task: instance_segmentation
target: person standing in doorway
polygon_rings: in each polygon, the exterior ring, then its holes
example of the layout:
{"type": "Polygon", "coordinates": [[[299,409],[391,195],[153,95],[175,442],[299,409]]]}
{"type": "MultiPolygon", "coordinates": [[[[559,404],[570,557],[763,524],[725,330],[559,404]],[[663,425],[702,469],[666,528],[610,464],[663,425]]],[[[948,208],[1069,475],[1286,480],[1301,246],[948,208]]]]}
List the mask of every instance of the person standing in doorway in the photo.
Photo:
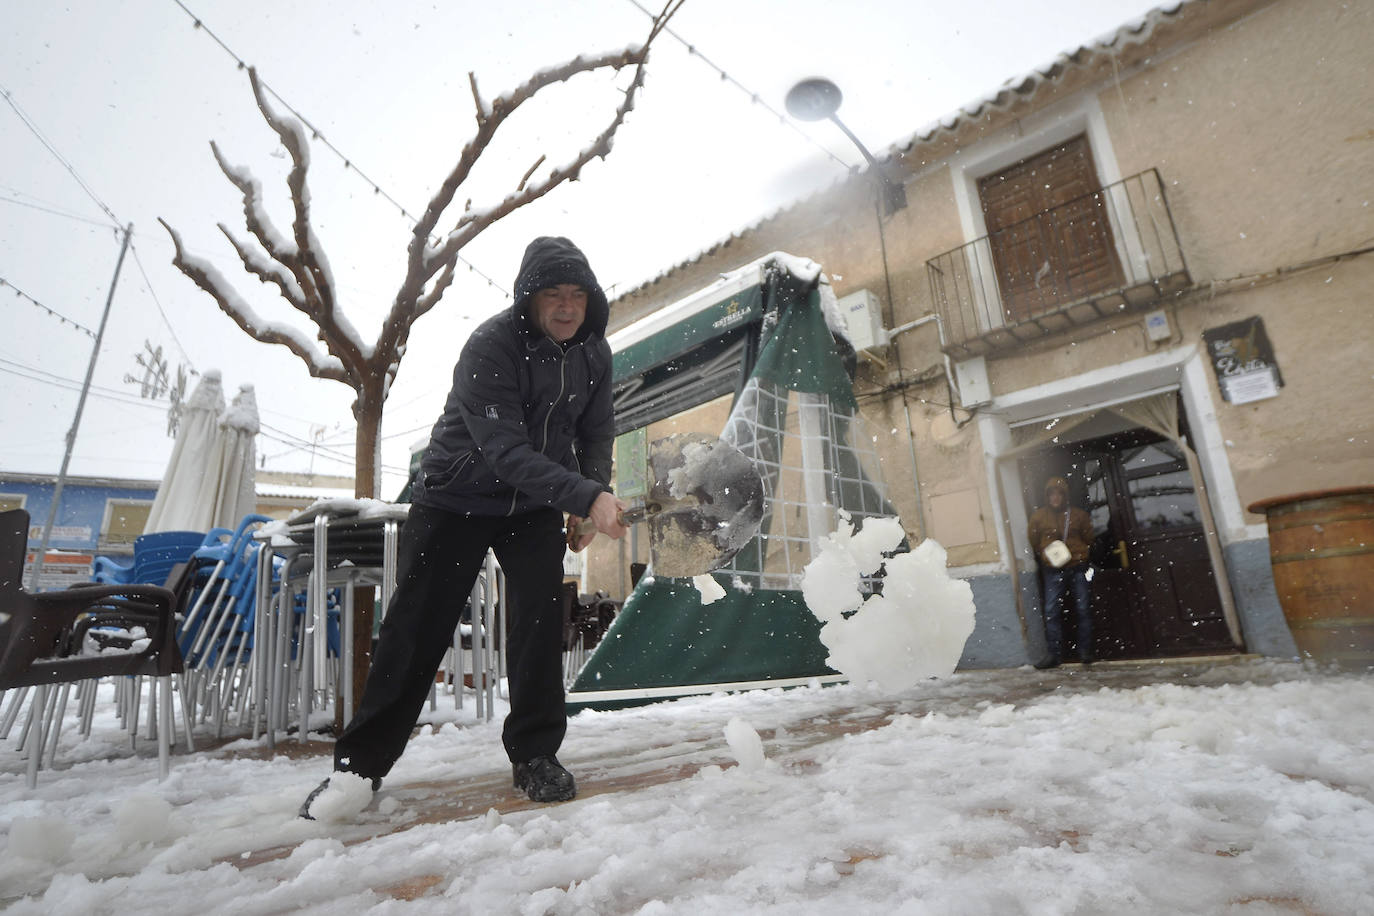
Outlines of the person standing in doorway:
{"type": "MultiPolygon", "coordinates": [[[[386,614],[359,707],[336,742],[334,770],[369,779],[374,792],[402,754],[489,548],[505,570],[509,626],[504,642],[509,678],[510,707],[501,739],[512,766],[514,788],[538,802],[566,801],[576,795],[575,779],[556,758],[567,728],[562,666],[563,623],[560,599],[566,538],[563,512],[570,532],[588,518],[596,527],[571,546],[580,551],[599,533],[618,539],[627,532],[619,514],[627,507],[610,490],[613,425],[610,349],[604,338],[610,307],[583,253],[566,237],[539,237],[527,247],[515,282],[512,306],[481,324],[463,346],[443,413],[433,428],[399,541],[397,587],[386,614]]],[[[312,820],[311,806],[329,786],[328,778],[307,797],[299,816],[312,820]]]]}
{"type": "Polygon", "coordinates": [[[1069,505],[1068,482],[1064,478],[1056,476],[1048,479],[1045,485],[1045,504],[1033,511],[1028,524],[1028,539],[1040,566],[1044,597],[1044,619],[1048,656],[1035,667],[1042,668],[1057,667],[1062,661],[1062,618],[1069,600],[1073,602],[1077,625],[1077,642],[1080,660],[1086,664],[1094,660],[1090,601],[1089,558],[1093,535],[1092,523],[1087,511],[1069,505]]]}

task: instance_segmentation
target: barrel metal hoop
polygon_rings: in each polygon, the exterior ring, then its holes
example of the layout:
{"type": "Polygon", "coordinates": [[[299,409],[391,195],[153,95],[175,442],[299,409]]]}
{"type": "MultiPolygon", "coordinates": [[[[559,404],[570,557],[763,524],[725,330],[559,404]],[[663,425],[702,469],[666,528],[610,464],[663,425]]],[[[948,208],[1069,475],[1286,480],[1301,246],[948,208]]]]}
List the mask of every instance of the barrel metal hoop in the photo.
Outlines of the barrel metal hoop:
{"type": "Polygon", "coordinates": [[[1310,517],[1298,518],[1290,518],[1280,517],[1275,521],[1271,515],[1270,530],[1286,530],[1296,528],[1311,527],[1315,524],[1319,524],[1325,527],[1349,522],[1374,520],[1374,512],[1335,516],[1320,522],[1314,522],[1310,517]]]}
{"type": "Polygon", "coordinates": [[[1347,618],[1332,618],[1289,620],[1288,624],[1291,629],[1334,629],[1363,628],[1370,627],[1374,621],[1367,617],[1351,617],[1347,618]]]}
{"type": "Polygon", "coordinates": [[[1271,556],[1271,564],[1306,561],[1317,559],[1331,559],[1362,555],[1363,554],[1374,553],[1374,545],[1361,545],[1352,547],[1334,547],[1275,556],[1271,556]]]}

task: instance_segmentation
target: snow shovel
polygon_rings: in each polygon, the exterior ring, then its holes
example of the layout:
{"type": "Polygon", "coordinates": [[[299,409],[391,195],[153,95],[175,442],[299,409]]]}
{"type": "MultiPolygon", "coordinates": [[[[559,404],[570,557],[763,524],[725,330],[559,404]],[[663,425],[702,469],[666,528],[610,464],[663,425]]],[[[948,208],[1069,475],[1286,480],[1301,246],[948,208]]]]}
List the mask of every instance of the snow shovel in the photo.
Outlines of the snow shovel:
{"type": "MultiPolygon", "coordinates": [[[[643,521],[648,525],[653,573],[660,576],[693,577],[724,566],[758,533],[765,507],[763,482],[752,461],[734,447],[713,436],[697,433],[678,433],[650,443],[645,475],[627,474],[647,482],[647,492],[622,492],[621,499],[643,498],[643,504],[622,512],[621,523],[628,525],[643,521]]],[[[585,519],[569,537],[570,543],[595,529],[594,523],[585,519]]]]}

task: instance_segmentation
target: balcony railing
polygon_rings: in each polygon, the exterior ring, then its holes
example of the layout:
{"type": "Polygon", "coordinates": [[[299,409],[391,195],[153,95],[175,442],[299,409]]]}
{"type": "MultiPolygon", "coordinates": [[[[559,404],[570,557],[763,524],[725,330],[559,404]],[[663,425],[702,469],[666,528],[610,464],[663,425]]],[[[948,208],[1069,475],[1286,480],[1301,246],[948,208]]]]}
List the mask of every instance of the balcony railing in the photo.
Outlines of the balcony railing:
{"type": "Polygon", "coordinates": [[[1154,168],[1047,210],[933,258],[926,263],[934,302],[945,328],[945,352],[957,359],[989,353],[1122,312],[1147,308],[1191,284],[1161,179],[1154,168]]]}

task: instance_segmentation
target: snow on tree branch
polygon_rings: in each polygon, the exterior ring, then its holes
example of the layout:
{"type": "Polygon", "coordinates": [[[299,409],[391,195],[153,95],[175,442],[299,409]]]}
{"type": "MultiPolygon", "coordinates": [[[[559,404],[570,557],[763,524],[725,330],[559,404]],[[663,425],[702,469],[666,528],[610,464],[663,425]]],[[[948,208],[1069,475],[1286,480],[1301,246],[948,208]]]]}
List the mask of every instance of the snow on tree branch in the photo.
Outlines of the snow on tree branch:
{"type": "Polygon", "coordinates": [[[255,251],[239,241],[223,223],[217,225],[238,254],[245,268],[265,283],[271,283],[278,288],[283,298],[298,310],[313,317],[310,304],[304,291],[299,285],[295,276],[263,258],[255,251]]]}
{"type": "Polygon", "coordinates": [[[310,339],[298,329],[285,325],[263,321],[246,301],[237,294],[232,285],[213,265],[186,252],[179,234],[164,220],[158,219],[171,236],[175,249],[174,266],[216,301],[222,311],[232,319],[241,329],[260,342],[284,345],[305,362],[311,375],[348,383],[350,379],[344,365],[337,357],[321,354],[310,339]]]}
{"type": "Polygon", "coordinates": [[[289,268],[299,259],[299,251],[293,243],[275,227],[262,204],[261,185],[246,167],[233,165],[225,159],[217,143],[210,141],[212,152],[221,170],[242,194],[246,226],[263,247],[277,260],[289,268]]]}
{"type": "Polygon", "coordinates": [[[287,183],[294,209],[293,230],[301,271],[294,271],[307,291],[313,287],[312,306],[317,311],[312,315],[320,326],[320,336],[331,352],[352,367],[364,372],[373,348],[365,343],[337,307],[334,283],[325,253],[310,223],[309,206],[310,198],[306,178],[310,162],[308,139],[304,126],[298,119],[281,116],[269,104],[255,67],[248,70],[255,99],[264,118],[277,134],[292,161],[287,183]]]}
{"type": "MultiPolygon", "coordinates": [[[[653,23],[648,38],[640,45],[589,57],[580,55],[562,64],[539,71],[517,87],[486,105],[478,92],[475,77],[470,81],[478,104],[477,133],[462,149],[458,162],[436,192],[416,226],[409,250],[407,273],[387,321],[386,328],[411,323],[435,305],[451,281],[453,267],[462,248],[486,228],[508,214],[544,196],[564,181],[577,179],[583,167],[594,158],[608,156],[614,136],[633,107],[638,90],[642,88],[650,46],[684,0],[670,0],[653,23]],[[473,210],[469,199],[455,226],[438,245],[431,242],[436,226],[502,124],[538,91],[582,73],[610,68],[618,72],[633,65],[634,75],[607,127],[569,163],[551,170],[543,179],[528,183],[543,157],[521,178],[518,188],[493,207],[473,210]],[[440,278],[427,292],[426,285],[438,273],[440,278]]],[[[390,344],[404,341],[383,339],[378,342],[379,354],[390,344]]]]}

